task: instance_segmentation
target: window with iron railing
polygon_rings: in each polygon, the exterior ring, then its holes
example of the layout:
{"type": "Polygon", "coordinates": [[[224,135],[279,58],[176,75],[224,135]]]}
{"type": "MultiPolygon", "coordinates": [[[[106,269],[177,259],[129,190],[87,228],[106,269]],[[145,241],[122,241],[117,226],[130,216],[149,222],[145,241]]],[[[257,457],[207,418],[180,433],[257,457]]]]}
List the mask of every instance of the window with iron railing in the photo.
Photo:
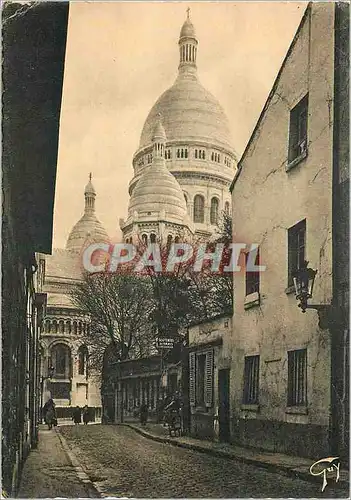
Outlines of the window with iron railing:
{"type": "Polygon", "coordinates": [[[252,356],[245,356],[244,375],[244,379],[243,402],[245,404],[258,404],[259,400],[259,355],[252,356]]]}
{"type": "Polygon", "coordinates": [[[306,406],[307,402],[307,349],[298,349],[300,350],[288,351],[288,389],[287,406],[306,406]]]}

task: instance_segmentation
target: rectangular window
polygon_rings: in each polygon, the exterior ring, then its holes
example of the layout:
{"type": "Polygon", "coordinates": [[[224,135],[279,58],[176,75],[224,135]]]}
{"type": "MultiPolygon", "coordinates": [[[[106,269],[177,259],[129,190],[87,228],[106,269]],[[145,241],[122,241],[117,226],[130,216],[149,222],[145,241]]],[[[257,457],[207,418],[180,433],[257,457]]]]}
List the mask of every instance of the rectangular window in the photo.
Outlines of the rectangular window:
{"type": "Polygon", "coordinates": [[[308,94],[290,111],[289,145],[289,150],[288,161],[289,163],[306,153],[307,149],[307,133],[308,111],[308,94]]]}
{"type": "Polygon", "coordinates": [[[259,355],[245,357],[244,376],[243,404],[258,404],[259,398],[259,355]]]}
{"type": "Polygon", "coordinates": [[[250,265],[247,264],[254,264],[259,267],[259,248],[252,251],[252,255],[249,261],[250,252],[246,254],[246,271],[245,276],[246,292],[246,296],[255,293],[259,293],[260,285],[260,275],[259,271],[254,271],[250,270],[250,265]],[[256,254],[256,259],[255,256],[255,252],[256,254]]]}
{"type": "Polygon", "coordinates": [[[214,349],[207,350],[209,351],[197,353],[193,352],[189,354],[189,395],[190,405],[209,408],[213,406],[213,388],[214,382],[213,371],[214,349]]]}
{"type": "Polygon", "coordinates": [[[305,259],[306,233],[306,218],[295,225],[288,229],[288,287],[293,286],[293,277],[295,272],[299,270],[303,266],[305,259]]]}
{"type": "Polygon", "coordinates": [[[299,349],[301,350],[288,351],[288,395],[287,402],[288,406],[306,406],[307,402],[307,349],[299,349]]]}

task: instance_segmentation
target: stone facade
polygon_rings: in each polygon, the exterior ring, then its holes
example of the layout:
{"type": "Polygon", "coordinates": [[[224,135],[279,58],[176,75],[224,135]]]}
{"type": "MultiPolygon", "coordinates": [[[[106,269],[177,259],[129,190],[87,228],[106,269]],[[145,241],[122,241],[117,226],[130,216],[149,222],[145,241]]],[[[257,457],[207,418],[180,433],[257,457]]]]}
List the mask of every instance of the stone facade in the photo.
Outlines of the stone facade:
{"type": "Polygon", "coordinates": [[[231,403],[232,439],[241,444],[260,447],[273,451],[312,457],[327,456],[329,449],[331,398],[331,331],[319,325],[317,311],[309,310],[303,315],[298,307],[289,278],[293,263],[306,259],[311,267],[318,270],[311,303],[330,305],[333,299],[333,262],[332,241],[333,219],[333,137],[335,4],[314,4],[308,6],[270,94],[238,167],[238,172],[232,184],[233,224],[235,241],[259,244],[260,264],[266,266],[265,272],[260,272],[254,293],[248,291],[248,273],[236,273],[234,280],[234,308],[232,338],[231,403]],[[301,137],[297,150],[290,149],[297,135],[295,119],[298,113],[301,137]],[[298,226],[300,233],[297,247],[295,237],[298,226]]]}
{"type": "Polygon", "coordinates": [[[108,241],[107,233],[95,214],[95,190],[92,184],[90,174],[89,181],[84,191],[85,203],[85,208],[83,216],[73,228],[68,239],[66,249],[55,249],[52,255],[46,258],[46,275],[44,289],[48,296],[47,310],[41,337],[42,351],[42,372],[44,376],[43,387],[43,403],[52,396],[56,404],[58,417],[71,417],[72,406],[82,406],[88,405],[91,412],[91,418],[100,417],[101,413],[100,375],[90,370],[88,364],[88,357],[89,353],[83,339],[85,334],[90,326],[90,318],[82,314],[73,304],[70,298],[70,294],[74,286],[78,284],[82,278],[82,252],[89,243],[108,241]],[[54,374],[52,378],[48,378],[49,370],[52,366],[54,374]]]}

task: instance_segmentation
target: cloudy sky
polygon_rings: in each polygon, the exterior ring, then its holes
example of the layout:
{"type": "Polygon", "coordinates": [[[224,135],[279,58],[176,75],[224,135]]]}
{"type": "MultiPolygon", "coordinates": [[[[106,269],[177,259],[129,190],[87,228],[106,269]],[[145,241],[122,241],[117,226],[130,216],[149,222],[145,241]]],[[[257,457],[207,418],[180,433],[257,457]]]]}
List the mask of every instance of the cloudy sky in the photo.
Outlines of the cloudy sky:
{"type": "Polygon", "coordinates": [[[84,206],[84,189],[90,171],[97,191],[97,214],[111,237],[119,236],[119,218],[126,217],[128,201],[128,183],[132,177],[132,155],[138,147],[142,127],[150,109],[162,92],[172,85],[177,74],[178,58],[178,36],[189,5],[199,41],[197,62],[200,81],[219,101],[226,111],[231,127],[233,147],[241,156],[305,9],[307,3],[277,2],[143,2],[73,2],[70,7],[62,106],[54,224],[54,247],[64,247],[71,228],[82,215],[84,206]]]}

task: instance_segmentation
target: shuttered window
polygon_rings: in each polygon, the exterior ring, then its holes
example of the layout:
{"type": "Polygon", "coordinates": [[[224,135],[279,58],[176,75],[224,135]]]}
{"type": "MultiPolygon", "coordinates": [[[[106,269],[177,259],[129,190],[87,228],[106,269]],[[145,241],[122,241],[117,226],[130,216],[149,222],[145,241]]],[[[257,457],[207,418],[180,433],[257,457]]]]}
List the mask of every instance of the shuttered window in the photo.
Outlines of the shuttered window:
{"type": "Polygon", "coordinates": [[[213,396],[213,350],[207,352],[206,357],[205,381],[205,405],[206,407],[210,407],[212,406],[213,396]]]}
{"type": "Polygon", "coordinates": [[[195,406],[195,353],[190,353],[189,356],[189,398],[190,404],[191,406],[195,406]]]}
{"type": "Polygon", "coordinates": [[[213,404],[213,349],[208,351],[197,353],[189,353],[189,397],[191,406],[200,406],[211,407],[213,404]]]}

